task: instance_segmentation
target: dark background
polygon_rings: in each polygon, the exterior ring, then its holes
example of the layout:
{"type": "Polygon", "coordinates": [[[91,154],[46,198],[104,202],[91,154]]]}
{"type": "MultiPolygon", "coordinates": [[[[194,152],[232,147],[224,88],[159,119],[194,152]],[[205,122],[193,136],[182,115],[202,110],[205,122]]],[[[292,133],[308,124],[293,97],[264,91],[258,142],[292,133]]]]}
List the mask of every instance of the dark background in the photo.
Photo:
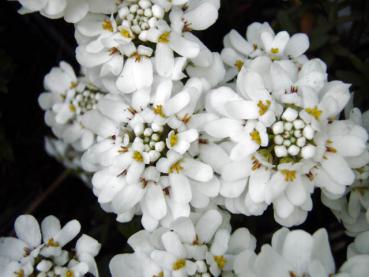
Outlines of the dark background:
{"type": "MultiPolygon", "coordinates": [[[[107,276],[107,263],[113,255],[127,250],[126,239],[139,228],[139,218],[130,224],[116,224],[114,216],[104,213],[100,208],[92,192],[76,177],[66,175],[63,166],[45,154],[44,147],[44,136],[50,133],[43,120],[43,113],[37,104],[37,97],[43,90],[43,77],[62,60],[69,62],[78,70],[78,65],[75,60],[74,51],[76,45],[73,34],[73,27],[62,20],[49,20],[37,14],[21,16],[16,13],[19,6],[16,2],[0,1],[0,236],[11,235],[14,220],[19,214],[32,213],[40,220],[50,214],[55,215],[64,223],[73,218],[80,220],[82,224],[82,231],[95,237],[104,245],[97,260],[100,265],[101,276],[107,276]]],[[[291,33],[305,32],[310,36],[311,42],[309,57],[321,57],[329,66],[330,79],[336,78],[352,83],[355,94],[356,105],[364,109],[368,109],[369,75],[369,0],[333,1],[224,0],[220,12],[220,16],[216,24],[204,32],[197,34],[212,51],[221,51],[223,36],[233,28],[244,34],[248,24],[257,21],[261,22],[266,21],[271,22],[275,30],[287,30],[291,33]],[[347,14],[341,14],[341,10],[346,7],[352,11],[347,14]]],[[[310,213],[307,221],[300,228],[313,232],[321,227],[326,227],[329,232],[338,267],[346,257],[346,245],[352,240],[345,236],[343,229],[328,209],[321,205],[318,189],[314,196],[314,210],[310,213]]],[[[258,239],[258,248],[263,243],[269,242],[272,233],[280,227],[274,221],[271,208],[263,217],[251,217],[235,216],[232,220],[233,227],[246,226],[258,239]]]]}

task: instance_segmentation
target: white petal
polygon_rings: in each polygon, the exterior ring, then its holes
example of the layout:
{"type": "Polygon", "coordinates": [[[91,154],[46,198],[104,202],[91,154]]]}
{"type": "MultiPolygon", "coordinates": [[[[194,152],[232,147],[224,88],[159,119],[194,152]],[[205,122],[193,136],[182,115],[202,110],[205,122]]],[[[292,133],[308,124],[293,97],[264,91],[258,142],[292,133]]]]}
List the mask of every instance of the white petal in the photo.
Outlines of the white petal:
{"type": "Polygon", "coordinates": [[[336,154],[326,153],[327,159],[324,159],[321,163],[322,167],[326,170],[330,177],[338,183],[342,185],[348,185],[352,184],[355,178],[355,176],[353,172],[349,167],[347,163],[341,156],[336,154]]]}
{"type": "Polygon", "coordinates": [[[171,32],[170,36],[170,40],[169,44],[172,49],[178,54],[181,56],[188,58],[194,58],[199,54],[200,50],[200,46],[196,43],[185,38],[175,32],[171,32]]]}
{"type": "Polygon", "coordinates": [[[266,183],[267,183],[269,179],[271,174],[270,171],[262,168],[260,168],[252,173],[250,176],[249,181],[249,193],[250,197],[254,202],[259,203],[263,202],[265,198],[264,193],[265,195],[265,191],[266,183]]]}
{"type": "Polygon", "coordinates": [[[221,118],[207,123],[204,129],[210,135],[216,138],[224,138],[232,136],[234,134],[238,133],[242,131],[242,122],[238,120],[227,118],[221,118]]]}
{"type": "Polygon", "coordinates": [[[100,136],[105,138],[113,135],[116,131],[116,127],[114,123],[110,120],[109,120],[98,112],[97,110],[92,110],[87,113],[84,114],[81,119],[82,124],[96,134],[100,136]]]}
{"type": "Polygon", "coordinates": [[[176,233],[172,232],[167,232],[163,234],[161,238],[163,245],[166,251],[167,251],[175,256],[179,258],[181,257],[185,257],[186,255],[186,251],[182,244],[182,243],[176,233]]]}
{"type": "Polygon", "coordinates": [[[165,115],[169,116],[174,114],[178,112],[184,108],[190,101],[190,96],[187,91],[184,91],[177,94],[168,101],[165,104],[163,108],[164,110],[165,115]]]}
{"type": "Polygon", "coordinates": [[[247,183],[247,180],[243,179],[239,179],[241,180],[227,182],[225,181],[222,182],[222,184],[220,192],[221,195],[228,198],[235,198],[241,195],[245,188],[247,183]]]}
{"type": "Polygon", "coordinates": [[[251,171],[251,160],[252,159],[248,158],[246,159],[241,161],[233,162],[229,163],[223,167],[221,174],[222,178],[227,181],[233,181],[243,179],[249,176],[251,171]]]}
{"type": "Polygon", "coordinates": [[[89,10],[89,4],[84,0],[75,0],[71,1],[68,1],[68,4],[64,13],[64,20],[70,23],[75,23],[79,21],[83,18],[85,17],[89,10]]]}
{"type": "Polygon", "coordinates": [[[218,11],[212,4],[205,2],[203,2],[195,8],[191,10],[185,12],[184,16],[185,22],[186,20],[190,24],[190,28],[194,30],[204,30],[214,24],[218,17],[218,11]]]}
{"type": "Polygon", "coordinates": [[[311,254],[313,247],[313,237],[306,232],[302,230],[296,230],[290,232],[286,237],[283,249],[283,255],[286,259],[292,266],[297,275],[302,275],[307,270],[306,266],[309,262],[311,258],[311,254]]]}
{"type": "Polygon", "coordinates": [[[285,50],[285,53],[293,57],[297,57],[301,55],[306,52],[309,47],[309,39],[307,35],[302,33],[298,33],[298,34],[293,35],[289,40],[285,50]]]}
{"type": "Polygon", "coordinates": [[[26,249],[28,245],[23,241],[12,237],[1,237],[0,240],[0,257],[5,257],[15,261],[21,260],[24,256],[25,252],[24,253],[25,247],[26,249]]]}
{"type": "Polygon", "coordinates": [[[14,224],[14,227],[17,237],[22,240],[26,242],[32,247],[35,247],[41,244],[41,234],[40,227],[37,221],[33,216],[29,215],[20,215],[16,220],[14,224]]]}
{"type": "Polygon", "coordinates": [[[48,1],[46,0],[19,0],[20,4],[21,4],[26,8],[32,11],[38,11],[45,7],[48,1]]]}
{"type": "Polygon", "coordinates": [[[213,177],[213,172],[212,168],[208,165],[204,163],[194,159],[188,158],[186,158],[183,162],[184,173],[189,177],[194,180],[201,182],[206,182],[210,181],[213,177]]]}
{"type": "Polygon", "coordinates": [[[59,233],[56,234],[54,238],[59,244],[62,247],[69,242],[75,238],[80,231],[81,227],[80,223],[76,220],[71,220],[61,229],[59,233]]]}
{"type": "Polygon", "coordinates": [[[209,210],[203,214],[197,222],[195,226],[196,232],[201,243],[202,242],[209,242],[212,238],[216,231],[218,229],[222,222],[222,217],[220,213],[218,211],[214,210],[209,210]]]}
{"type": "Polygon", "coordinates": [[[54,238],[56,235],[61,229],[61,227],[59,219],[54,216],[50,215],[43,219],[43,220],[41,223],[41,227],[42,231],[43,241],[46,242],[51,238],[54,238]]]}
{"type": "Polygon", "coordinates": [[[192,244],[193,242],[196,238],[195,230],[194,226],[192,222],[189,218],[180,218],[178,219],[172,223],[171,228],[172,229],[178,234],[182,241],[187,243],[192,244]]]}
{"type": "Polygon", "coordinates": [[[185,203],[189,203],[191,200],[192,196],[191,187],[188,180],[184,175],[174,173],[169,175],[169,179],[171,186],[171,193],[172,197],[176,202],[185,203]]]}
{"type": "Polygon", "coordinates": [[[234,118],[239,119],[254,119],[258,118],[259,114],[259,110],[256,103],[254,101],[250,101],[244,100],[245,101],[239,100],[235,100],[237,101],[231,101],[225,104],[225,108],[228,114],[234,118]]]}
{"type": "Polygon", "coordinates": [[[158,43],[156,46],[155,55],[155,68],[159,75],[163,77],[168,77],[168,78],[173,74],[174,62],[174,56],[173,52],[167,44],[162,43],[158,43]]]}
{"type": "Polygon", "coordinates": [[[147,190],[147,191],[145,195],[145,200],[144,200],[146,205],[149,210],[151,216],[158,220],[162,219],[167,213],[167,208],[164,195],[161,187],[157,185],[150,185],[147,190]]]}

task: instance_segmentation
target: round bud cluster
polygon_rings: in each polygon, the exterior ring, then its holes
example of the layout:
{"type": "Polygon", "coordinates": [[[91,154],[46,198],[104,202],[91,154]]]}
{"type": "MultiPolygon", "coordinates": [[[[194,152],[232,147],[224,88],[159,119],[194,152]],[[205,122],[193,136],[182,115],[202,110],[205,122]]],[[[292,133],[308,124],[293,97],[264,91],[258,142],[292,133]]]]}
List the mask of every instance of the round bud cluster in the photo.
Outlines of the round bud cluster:
{"type": "MultiPolygon", "coordinates": [[[[167,152],[168,150],[166,146],[166,141],[170,128],[167,126],[160,125],[156,123],[147,123],[141,124],[135,126],[134,130],[135,136],[141,138],[143,143],[143,149],[142,153],[145,163],[151,163],[155,162],[167,152]]],[[[169,139],[175,139],[175,132],[171,130],[171,134],[169,135],[169,139]]]]}
{"type": "Polygon", "coordinates": [[[272,127],[272,131],[274,135],[274,149],[275,155],[279,158],[288,157],[286,156],[295,157],[299,157],[304,159],[308,159],[313,157],[315,153],[315,147],[312,142],[315,132],[312,126],[299,117],[299,114],[297,110],[289,107],[283,113],[280,121],[275,122],[272,127]]]}
{"type": "Polygon", "coordinates": [[[96,90],[88,88],[85,88],[81,90],[75,89],[77,90],[70,90],[67,94],[66,101],[70,102],[69,103],[69,109],[78,116],[80,116],[93,109],[95,109],[98,102],[102,95],[101,93],[96,90]]]}
{"type": "Polygon", "coordinates": [[[145,31],[156,26],[157,22],[164,17],[165,12],[163,8],[158,5],[154,4],[149,0],[141,0],[139,1],[128,1],[128,4],[122,7],[118,12],[119,16],[122,20],[121,27],[130,29],[134,33],[138,35],[140,40],[146,41],[145,35],[145,31]]]}

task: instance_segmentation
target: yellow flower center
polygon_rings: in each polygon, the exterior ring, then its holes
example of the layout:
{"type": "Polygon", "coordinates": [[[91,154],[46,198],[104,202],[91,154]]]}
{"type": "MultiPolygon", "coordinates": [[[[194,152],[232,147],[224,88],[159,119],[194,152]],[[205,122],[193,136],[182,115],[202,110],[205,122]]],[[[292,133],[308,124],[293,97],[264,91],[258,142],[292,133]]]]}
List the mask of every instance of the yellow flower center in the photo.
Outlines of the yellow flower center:
{"type": "Polygon", "coordinates": [[[214,256],[214,259],[219,268],[222,270],[227,262],[227,260],[223,257],[225,256],[214,256]]]}
{"type": "Polygon", "coordinates": [[[259,145],[261,144],[261,139],[260,134],[255,128],[250,134],[251,139],[259,145]]]}
{"type": "Polygon", "coordinates": [[[113,32],[113,27],[111,21],[107,19],[105,19],[102,24],[102,28],[105,30],[112,32],[113,32]]]}
{"type": "Polygon", "coordinates": [[[164,277],[164,273],[162,270],[158,275],[154,275],[153,277],[164,277]]]}
{"type": "Polygon", "coordinates": [[[271,48],[271,53],[276,54],[278,54],[280,52],[279,48],[271,48]]]}
{"type": "Polygon", "coordinates": [[[171,146],[172,147],[173,147],[177,144],[178,140],[178,137],[176,133],[173,133],[170,135],[169,142],[171,146]]]}
{"type": "Polygon", "coordinates": [[[183,171],[183,167],[181,165],[181,161],[177,161],[176,163],[172,164],[170,168],[169,169],[169,173],[175,173],[173,172],[179,173],[182,169],[183,171]]]}
{"type": "Polygon", "coordinates": [[[74,105],[72,103],[71,105],[70,103],[69,108],[71,112],[76,112],[76,109],[74,105]]]}
{"type": "Polygon", "coordinates": [[[161,35],[160,36],[158,40],[160,43],[169,43],[169,40],[170,32],[165,32],[161,35]]]}
{"type": "Polygon", "coordinates": [[[177,270],[179,270],[185,267],[186,264],[186,260],[184,259],[179,259],[173,264],[172,269],[176,271],[177,270]]]}
{"type": "Polygon", "coordinates": [[[281,170],[281,172],[284,176],[284,180],[287,182],[291,182],[295,180],[296,178],[296,171],[294,170],[290,170],[285,169],[281,170]]]}
{"type": "Polygon", "coordinates": [[[317,120],[319,120],[321,116],[322,112],[322,111],[317,108],[317,106],[313,107],[315,108],[306,108],[305,111],[315,118],[317,120]]]}
{"type": "Polygon", "coordinates": [[[124,28],[123,27],[120,31],[120,33],[123,37],[128,38],[132,38],[132,36],[130,32],[128,32],[130,31],[124,28]]]}
{"type": "Polygon", "coordinates": [[[133,159],[137,161],[142,163],[144,159],[143,158],[142,154],[140,152],[136,151],[134,151],[133,155],[133,159]]]}
{"type": "Polygon", "coordinates": [[[162,117],[165,117],[165,112],[164,114],[163,106],[161,105],[156,105],[155,107],[154,105],[153,111],[154,113],[162,117]]]}
{"type": "Polygon", "coordinates": [[[76,82],[71,82],[70,85],[70,89],[73,89],[77,87],[78,83],[76,82]]]}
{"type": "Polygon", "coordinates": [[[236,70],[241,71],[242,68],[244,64],[245,63],[241,60],[236,60],[235,64],[233,65],[238,69],[236,70]]]}
{"type": "Polygon", "coordinates": [[[17,277],[24,277],[24,272],[22,268],[21,270],[20,270],[16,272],[13,273],[15,273],[17,277]]]}
{"type": "Polygon", "coordinates": [[[48,246],[55,247],[59,247],[59,243],[53,240],[55,239],[51,238],[50,238],[47,243],[48,246]]]}
{"type": "Polygon", "coordinates": [[[66,277],[74,277],[74,273],[70,270],[69,269],[66,273],[66,277]]]}
{"type": "Polygon", "coordinates": [[[257,105],[259,109],[259,115],[261,116],[265,114],[267,112],[271,105],[271,101],[269,100],[263,101],[259,100],[257,105]]]}

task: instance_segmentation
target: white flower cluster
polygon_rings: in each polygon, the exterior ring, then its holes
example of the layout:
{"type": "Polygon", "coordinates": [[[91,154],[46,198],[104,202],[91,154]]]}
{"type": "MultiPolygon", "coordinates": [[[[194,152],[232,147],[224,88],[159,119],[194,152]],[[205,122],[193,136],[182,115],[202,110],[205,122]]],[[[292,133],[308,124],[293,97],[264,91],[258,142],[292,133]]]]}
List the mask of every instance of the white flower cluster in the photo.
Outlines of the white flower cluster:
{"type": "MultiPolygon", "coordinates": [[[[347,188],[346,192],[344,197],[336,198],[332,198],[328,197],[324,194],[322,194],[322,201],[326,206],[330,208],[335,215],[344,225],[348,235],[355,236],[365,231],[369,231],[369,167],[367,163],[366,165],[356,168],[354,172],[356,177],[354,184],[347,188]]],[[[353,108],[349,106],[346,109],[346,118],[369,131],[369,112],[367,111],[363,113],[357,108],[353,108]]],[[[367,150],[362,155],[362,159],[369,159],[367,150]]]]}
{"type": "Polygon", "coordinates": [[[181,276],[208,277],[212,276],[243,277],[270,277],[281,276],[292,277],[312,276],[363,277],[369,274],[369,250],[368,246],[369,232],[363,233],[348,248],[348,259],[336,273],[336,268],[330,247],[327,231],[321,228],[312,235],[302,230],[296,230],[290,231],[284,227],[273,234],[271,245],[263,245],[259,253],[255,252],[256,240],[246,228],[240,228],[231,233],[230,227],[227,222],[222,222],[222,215],[217,210],[208,210],[200,216],[192,213],[190,218],[180,218],[172,223],[171,228],[160,228],[151,233],[145,230],[140,231],[130,237],[128,241],[135,253],[130,254],[120,254],[113,257],[110,263],[110,270],[113,277],[123,277],[181,276]]]}
{"type": "MultiPolygon", "coordinates": [[[[253,23],[247,29],[245,38],[233,29],[224,39],[224,48],[221,53],[212,53],[191,31],[205,30],[217,20],[220,0],[59,0],[20,0],[22,13],[38,11],[49,18],[64,18],[75,25],[76,57],[81,66],[82,77],[77,77],[70,65],[63,61],[44,78],[45,93],[40,94],[39,104],[45,111],[45,121],[58,139],[46,142],[48,152],[73,169],[83,168],[82,176],[89,182],[103,209],[116,214],[118,222],[130,222],[135,215],[141,215],[143,230],[130,237],[129,242],[135,253],[114,256],[110,264],[112,276],[136,276],[151,277],[184,276],[206,277],[215,276],[291,277],[314,276],[364,277],[369,275],[368,241],[369,219],[368,167],[369,162],[367,116],[354,108],[344,121],[339,116],[350,101],[349,85],[339,81],[328,81],[326,64],[319,59],[310,59],[303,54],[309,49],[308,37],[301,33],[291,36],[285,31],[275,33],[268,23],[253,23]],[[345,225],[348,233],[358,237],[349,248],[348,261],[336,272],[326,231],[322,228],[312,235],[300,230],[281,229],[274,234],[271,245],[264,245],[259,253],[255,253],[256,241],[246,228],[239,228],[232,233],[225,209],[234,214],[260,217],[268,207],[273,206],[275,221],[287,227],[302,224],[313,207],[312,195],[317,188],[321,189],[323,201],[345,225]]],[[[16,224],[16,231],[23,244],[6,238],[0,251],[0,267],[19,276],[29,276],[36,269],[39,275],[49,271],[69,277],[83,275],[88,271],[97,274],[93,260],[98,251],[98,243],[87,239],[93,250],[84,245],[71,260],[58,260],[66,240],[59,241],[55,227],[51,237],[45,222],[44,243],[32,217],[24,216],[16,224]],[[32,240],[20,230],[27,225],[34,229],[32,240]]],[[[70,240],[77,234],[65,227],[70,240]]],[[[56,219],[47,219],[55,225],[56,219]]]]}
{"type": "Polygon", "coordinates": [[[76,220],[71,220],[62,227],[59,220],[54,216],[49,216],[44,219],[40,225],[34,217],[30,215],[21,215],[16,220],[14,226],[17,238],[11,237],[0,237],[0,277],[25,277],[29,276],[46,277],[62,276],[65,277],[73,277],[84,276],[88,273],[98,277],[98,272],[94,257],[99,253],[101,245],[93,238],[84,234],[77,240],[73,251],[68,251],[63,248],[76,237],[80,231],[81,227],[80,223],[76,220]]]}
{"type": "Polygon", "coordinates": [[[224,197],[224,206],[233,213],[241,213],[247,215],[260,215],[272,203],[276,221],[285,226],[301,224],[312,207],[311,195],[318,186],[328,198],[338,198],[343,196],[347,187],[353,184],[355,179],[354,171],[368,164],[368,152],[366,146],[368,135],[364,128],[352,121],[337,119],[350,98],[349,85],[339,81],[327,81],[326,65],[319,59],[310,60],[302,54],[308,49],[309,44],[306,34],[297,34],[291,37],[285,31],[275,34],[267,24],[254,23],[247,29],[247,41],[234,30],[226,36],[222,56],[226,64],[235,66],[228,68],[229,72],[239,71],[235,79],[218,88],[213,89],[207,94],[205,102],[206,111],[217,116],[216,120],[208,122],[203,130],[219,142],[216,146],[224,158],[217,172],[221,177],[221,186],[220,195],[224,197]]]}
{"type": "Polygon", "coordinates": [[[205,277],[216,276],[233,276],[234,263],[237,263],[236,258],[240,253],[245,253],[254,252],[256,245],[256,241],[246,228],[240,228],[231,233],[231,228],[228,222],[222,218],[222,215],[218,210],[210,209],[202,214],[191,214],[190,218],[180,218],[173,222],[169,228],[160,228],[151,233],[145,230],[140,231],[129,238],[128,243],[134,249],[134,254],[125,254],[117,255],[110,261],[110,270],[113,277],[164,276],[188,276],[205,277]]]}

